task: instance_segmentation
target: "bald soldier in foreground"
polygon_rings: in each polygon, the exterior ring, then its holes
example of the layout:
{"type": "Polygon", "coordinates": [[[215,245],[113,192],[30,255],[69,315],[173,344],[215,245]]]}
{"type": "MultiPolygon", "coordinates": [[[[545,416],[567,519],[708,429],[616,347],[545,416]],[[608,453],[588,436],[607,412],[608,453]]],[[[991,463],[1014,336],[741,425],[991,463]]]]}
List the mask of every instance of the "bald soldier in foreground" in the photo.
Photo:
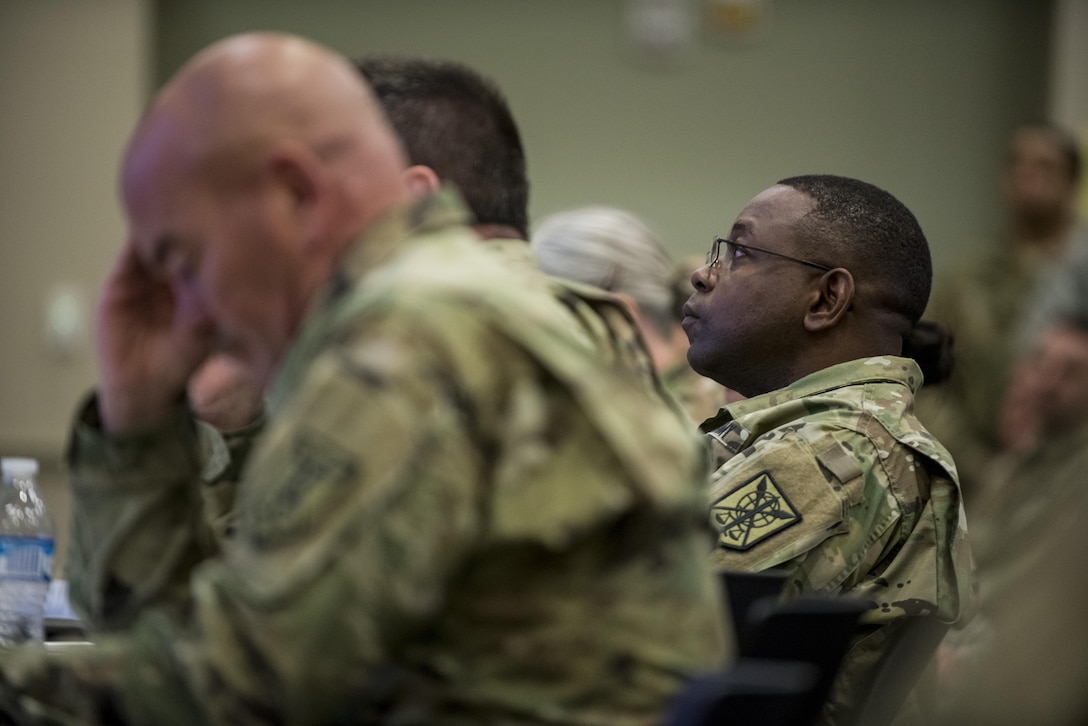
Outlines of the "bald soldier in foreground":
{"type": "MultiPolygon", "coordinates": [[[[428,196],[446,183],[453,184],[471,216],[473,229],[491,254],[511,266],[535,267],[527,241],[529,184],[520,133],[499,88],[469,67],[456,62],[415,57],[368,56],[355,62],[405,149],[408,165],[400,175],[415,196],[428,196]]],[[[162,522],[160,502],[148,497],[103,500],[99,486],[73,489],[73,504],[83,537],[74,537],[68,561],[69,595],[85,626],[99,632],[126,627],[147,607],[183,609],[188,605],[191,564],[174,545],[170,523],[162,522]],[[156,522],[154,541],[145,536],[149,522],[156,522]]],[[[210,357],[190,379],[187,399],[197,418],[205,455],[204,486],[200,490],[208,534],[220,543],[234,536],[236,521],[235,492],[239,471],[264,424],[262,393],[242,364],[222,351],[210,357]]],[[[591,335],[603,359],[641,373],[651,389],[658,387],[651,354],[626,306],[615,296],[587,285],[551,284],[554,297],[571,310],[570,327],[575,336],[591,335]]]]}
{"type": "Polygon", "coordinates": [[[716,238],[706,264],[691,277],[696,290],[685,306],[684,326],[691,343],[687,357],[695,370],[746,396],[702,424],[717,453],[719,466],[711,483],[711,521],[720,533],[711,561],[718,568],[751,571],[788,569],[787,593],[850,593],[873,602],[864,620],[873,627],[868,637],[858,638],[847,655],[822,722],[847,723],[865,688],[872,664],[907,618],[929,615],[950,624],[971,611],[970,558],[955,468],[947,451],[913,416],[913,396],[923,381],[916,362],[900,356],[904,340],[926,307],[932,274],[928,244],[913,214],[890,194],[865,182],[827,174],[788,178],[755,196],[736,218],[727,238],[716,238]]]}
{"type": "MultiPolygon", "coordinates": [[[[197,56],[161,91],[140,124],[123,160],[122,187],[131,235],[101,296],[97,344],[101,373],[97,395],[79,412],[69,454],[75,485],[103,497],[159,497],[162,521],[193,570],[191,607],[180,615],[151,608],[123,633],[85,649],[47,656],[35,648],[0,655],[3,711],[12,720],[145,723],[654,724],[687,674],[717,666],[724,654],[715,581],[706,570],[700,486],[705,472],[701,446],[619,354],[605,357],[589,310],[561,305],[544,276],[503,266],[478,245],[457,200],[445,192],[413,202],[402,180],[403,154],[364,84],[346,60],[305,40],[271,34],[228,38],[197,56]],[[197,441],[183,395],[190,376],[213,351],[227,351],[250,369],[269,392],[268,422],[239,484],[237,531],[220,552],[202,529],[197,441]]],[[[163,531],[149,520],[147,539],[163,531]]]]}

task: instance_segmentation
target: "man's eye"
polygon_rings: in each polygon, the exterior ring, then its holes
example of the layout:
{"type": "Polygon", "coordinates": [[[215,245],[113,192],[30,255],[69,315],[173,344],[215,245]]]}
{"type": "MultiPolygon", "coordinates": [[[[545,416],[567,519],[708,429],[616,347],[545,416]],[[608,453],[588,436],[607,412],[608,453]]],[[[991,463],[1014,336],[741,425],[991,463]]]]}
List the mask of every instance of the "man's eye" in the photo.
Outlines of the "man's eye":
{"type": "Polygon", "coordinates": [[[172,251],[168,256],[164,268],[167,276],[174,281],[186,283],[192,281],[195,275],[196,267],[191,257],[178,251],[172,251]]]}

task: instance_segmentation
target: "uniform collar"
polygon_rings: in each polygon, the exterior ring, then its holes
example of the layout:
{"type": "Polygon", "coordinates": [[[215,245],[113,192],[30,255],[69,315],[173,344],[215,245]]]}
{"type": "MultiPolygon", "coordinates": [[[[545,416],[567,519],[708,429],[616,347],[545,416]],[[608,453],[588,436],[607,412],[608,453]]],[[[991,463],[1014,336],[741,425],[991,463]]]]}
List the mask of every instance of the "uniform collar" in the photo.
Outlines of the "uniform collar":
{"type": "Polygon", "coordinates": [[[381,215],[360,234],[334,273],[329,286],[334,293],[338,288],[349,287],[371,269],[378,267],[393,256],[399,243],[406,238],[425,234],[457,225],[464,226],[470,223],[470,216],[457,191],[451,187],[443,187],[430,195],[392,209],[381,215]]]}
{"type": "Polygon", "coordinates": [[[897,356],[879,356],[837,364],[808,375],[784,388],[732,403],[722,408],[717,415],[704,422],[701,427],[704,432],[709,432],[754,413],[778,407],[789,402],[820,395],[848,386],[870,383],[896,383],[906,386],[915,394],[922,383],[923,377],[920,369],[914,360],[897,356]]]}

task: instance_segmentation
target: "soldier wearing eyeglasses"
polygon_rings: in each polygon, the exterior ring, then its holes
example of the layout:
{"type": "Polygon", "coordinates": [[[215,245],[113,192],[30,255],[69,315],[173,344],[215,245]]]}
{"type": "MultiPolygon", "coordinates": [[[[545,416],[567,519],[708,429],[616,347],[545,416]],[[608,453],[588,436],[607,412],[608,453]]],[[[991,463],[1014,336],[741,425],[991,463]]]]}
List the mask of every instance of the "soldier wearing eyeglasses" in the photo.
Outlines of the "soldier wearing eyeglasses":
{"type": "Polygon", "coordinates": [[[932,273],[927,240],[912,213],[888,192],[854,179],[825,175],[788,178],[756,196],[737,217],[727,238],[715,238],[707,263],[691,277],[695,290],[685,307],[684,327],[690,339],[689,359],[694,369],[749,398],[729,405],[703,425],[719,458],[710,491],[710,519],[719,536],[711,560],[717,568],[756,571],[780,567],[790,571],[785,593],[850,593],[873,603],[864,620],[867,628],[852,646],[822,716],[826,723],[843,723],[863,696],[867,674],[898,626],[913,616],[934,616],[945,624],[957,621],[972,608],[966,531],[955,467],[947,450],[924,429],[912,412],[913,398],[924,377],[915,361],[901,356],[904,339],[927,305],[932,273]]]}

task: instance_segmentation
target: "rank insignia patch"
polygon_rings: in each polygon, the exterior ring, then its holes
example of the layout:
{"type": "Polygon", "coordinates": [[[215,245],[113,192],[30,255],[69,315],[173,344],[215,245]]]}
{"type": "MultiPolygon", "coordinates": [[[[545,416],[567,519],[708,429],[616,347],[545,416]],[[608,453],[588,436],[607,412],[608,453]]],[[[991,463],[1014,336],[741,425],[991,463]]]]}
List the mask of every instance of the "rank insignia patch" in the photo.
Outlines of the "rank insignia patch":
{"type": "Polygon", "coordinates": [[[802,517],[780,490],[770,474],[764,471],[728,493],[711,506],[711,517],[719,532],[719,544],[724,548],[743,551],[801,521],[802,517]]]}

